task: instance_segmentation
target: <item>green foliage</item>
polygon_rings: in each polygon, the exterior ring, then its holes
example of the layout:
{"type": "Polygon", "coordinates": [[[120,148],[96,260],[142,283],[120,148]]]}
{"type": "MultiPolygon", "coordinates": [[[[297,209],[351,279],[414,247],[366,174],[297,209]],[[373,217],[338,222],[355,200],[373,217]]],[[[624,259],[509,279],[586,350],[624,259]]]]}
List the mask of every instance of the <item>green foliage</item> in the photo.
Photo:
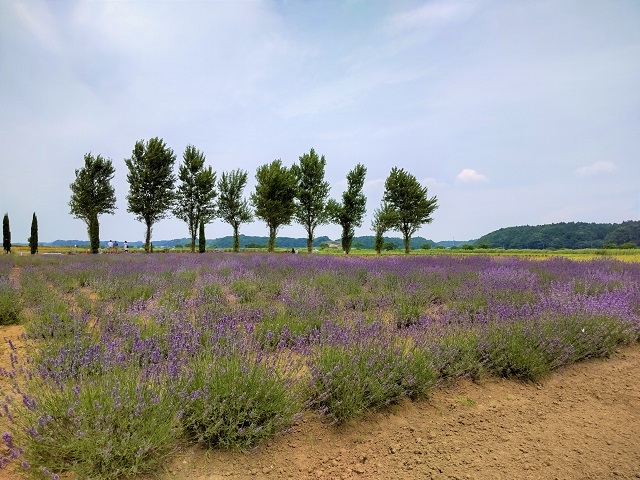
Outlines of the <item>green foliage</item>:
{"type": "Polygon", "coordinates": [[[327,209],[327,203],[330,187],[329,182],[324,180],[326,161],[323,154],[320,158],[312,147],[310,152],[299,157],[299,164],[293,165],[291,171],[296,179],[296,201],[295,218],[305,229],[307,233],[307,245],[308,253],[312,252],[315,227],[329,222],[329,213],[327,209]]]}
{"type": "Polygon", "coordinates": [[[10,253],[11,245],[11,235],[8,212],[4,214],[3,221],[3,249],[5,253],[10,253]]]}
{"type": "Polygon", "coordinates": [[[115,188],[110,184],[116,174],[111,159],[106,159],[99,155],[94,158],[90,152],[84,155],[84,167],[75,171],[75,180],[69,185],[72,193],[69,205],[71,214],[76,218],[83,220],[87,225],[89,239],[92,253],[99,253],[99,214],[113,214],[116,207],[115,188]]]}
{"type": "Polygon", "coordinates": [[[11,286],[8,282],[0,282],[0,325],[8,325],[20,323],[21,315],[21,302],[18,294],[11,286]]]}
{"type": "Polygon", "coordinates": [[[251,194],[251,202],[255,209],[255,216],[265,221],[269,229],[269,238],[268,251],[273,253],[275,246],[275,240],[277,231],[281,225],[289,225],[296,211],[295,197],[297,190],[296,179],[291,170],[281,164],[281,160],[277,159],[270,163],[258,167],[256,174],[256,183],[255,192],[251,194]]]}
{"type": "Polygon", "coordinates": [[[116,479],[153,472],[176,447],[180,439],[180,427],[177,417],[177,395],[167,389],[166,383],[140,378],[140,372],[133,368],[113,370],[96,377],[83,379],[79,384],[50,385],[43,382],[39,385],[31,384],[28,391],[32,392],[22,404],[17,404],[15,416],[17,423],[13,431],[20,444],[26,446],[25,458],[37,474],[39,466],[52,473],[72,472],[77,478],[116,479]]]}
{"type": "Polygon", "coordinates": [[[320,329],[322,323],[320,319],[311,320],[293,314],[281,313],[276,315],[271,319],[265,320],[256,326],[255,333],[256,340],[262,349],[266,351],[270,351],[275,350],[280,347],[292,347],[295,339],[309,338],[320,329]]]}
{"type": "Polygon", "coordinates": [[[33,214],[31,226],[30,236],[28,240],[29,245],[31,254],[36,254],[38,251],[38,225],[37,218],[35,212],[33,214]]]}
{"type": "Polygon", "coordinates": [[[629,325],[612,316],[601,315],[583,316],[571,315],[558,318],[549,318],[543,322],[542,329],[546,338],[551,339],[557,339],[551,345],[548,355],[550,364],[554,369],[562,366],[581,361],[588,358],[610,357],[620,345],[628,343],[633,340],[634,334],[629,325]],[[566,352],[566,345],[570,346],[570,350],[566,352]],[[557,344],[557,350],[552,347],[557,344]]]}
{"type": "Polygon", "coordinates": [[[431,244],[427,243],[423,244],[420,248],[424,250],[428,250],[431,249],[431,244]]]}
{"type": "Polygon", "coordinates": [[[233,228],[233,251],[238,252],[240,247],[239,236],[239,228],[242,223],[252,222],[253,217],[249,203],[243,196],[243,191],[246,186],[248,173],[242,169],[237,169],[228,173],[224,172],[218,186],[219,191],[218,210],[219,217],[225,222],[230,224],[233,228]]]}
{"type": "Polygon", "coordinates": [[[488,369],[498,375],[505,377],[513,377],[535,381],[539,379],[551,370],[551,364],[543,346],[539,341],[538,332],[520,323],[515,323],[509,325],[492,327],[487,335],[488,369]]]}
{"type": "Polygon", "coordinates": [[[327,211],[331,220],[341,225],[342,229],[342,234],[341,241],[343,250],[347,255],[350,251],[352,242],[355,234],[355,227],[360,227],[366,211],[366,196],[362,193],[367,169],[361,164],[357,164],[355,168],[348,173],[347,178],[347,190],[343,192],[341,204],[331,199],[327,205],[327,211]]]}
{"type": "Polygon", "coordinates": [[[379,339],[362,344],[351,344],[339,346],[327,345],[320,347],[310,364],[315,382],[312,386],[312,405],[326,414],[336,423],[342,423],[349,419],[361,417],[367,411],[397,402],[402,397],[424,397],[435,383],[435,374],[428,350],[391,344],[379,339]]]}
{"type": "Polygon", "coordinates": [[[128,168],[127,180],[129,184],[129,193],[127,197],[128,207],[127,211],[134,214],[137,220],[142,222],[146,225],[145,246],[145,252],[151,252],[151,231],[153,224],[167,216],[174,202],[174,189],[175,177],[172,172],[176,157],[172,149],[167,146],[162,139],[155,137],[145,143],[141,140],[135,143],[131,158],[124,160],[128,168]]]}
{"type": "Polygon", "coordinates": [[[374,210],[374,214],[371,228],[375,233],[374,248],[379,255],[384,246],[384,233],[390,229],[397,222],[397,214],[393,207],[386,203],[383,203],[378,209],[374,210]]]}
{"type": "Polygon", "coordinates": [[[205,154],[189,144],[183,154],[183,162],[179,167],[178,177],[180,181],[175,194],[175,202],[172,210],[174,215],[186,223],[191,237],[190,251],[195,253],[196,237],[201,221],[208,224],[215,216],[216,211],[215,198],[217,194],[215,189],[216,183],[216,175],[211,166],[205,168],[205,154]]]}
{"type": "Polygon", "coordinates": [[[395,243],[391,242],[385,242],[383,245],[383,249],[386,251],[392,251],[396,249],[397,247],[395,243]]]}
{"type": "Polygon", "coordinates": [[[483,365],[480,346],[480,339],[479,335],[475,330],[467,329],[460,329],[452,331],[438,340],[432,348],[434,360],[434,363],[441,378],[448,379],[453,379],[467,375],[469,375],[473,378],[478,378],[483,369],[483,365]]]}
{"type": "Polygon", "coordinates": [[[509,249],[556,249],[567,248],[571,249],[594,248],[613,248],[626,242],[633,242],[640,245],[640,221],[627,221],[620,224],[602,224],[579,222],[564,222],[553,224],[534,226],[520,226],[503,228],[483,236],[477,240],[476,244],[484,243],[509,249]]]}
{"type": "Polygon", "coordinates": [[[422,187],[415,177],[402,169],[393,167],[385,182],[385,190],[382,201],[391,208],[396,214],[391,228],[402,233],[405,246],[405,254],[409,253],[411,236],[423,225],[432,222],[432,214],[438,207],[436,197],[428,198],[428,187],[422,187]]]}
{"type": "Polygon", "coordinates": [[[185,430],[196,440],[212,447],[245,449],[253,446],[261,440],[269,437],[287,428],[301,409],[300,397],[291,389],[284,375],[275,368],[238,352],[232,352],[222,355],[207,353],[200,354],[190,365],[191,375],[185,387],[186,392],[191,400],[185,408],[182,419],[185,430]]]}

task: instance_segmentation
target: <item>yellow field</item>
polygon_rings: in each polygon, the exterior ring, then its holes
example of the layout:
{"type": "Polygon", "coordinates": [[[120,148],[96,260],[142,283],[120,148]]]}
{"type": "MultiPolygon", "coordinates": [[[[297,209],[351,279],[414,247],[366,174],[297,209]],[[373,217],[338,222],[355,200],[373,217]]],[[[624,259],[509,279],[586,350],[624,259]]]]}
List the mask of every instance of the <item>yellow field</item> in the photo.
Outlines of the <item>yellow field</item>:
{"type": "MultiPolygon", "coordinates": [[[[627,262],[640,262],[640,249],[591,249],[573,250],[567,249],[551,251],[547,250],[522,250],[480,249],[469,250],[459,249],[432,249],[426,250],[416,249],[411,251],[411,255],[480,255],[503,256],[516,256],[534,259],[543,259],[560,256],[579,261],[600,258],[611,258],[627,262]]],[[[86,254],[87,247],[63,247],[39,246],[39,254],[86,254]]],[[[15,255],[30,255],[29,246],[13,246],[11,252],[15,255]]],[[[351,250],[350,255],[362,255],[371,256],[377,254],[371,249],[351,250]]],[[[329,248],[314,253],[320,254],[343,255],[338,248],[329,248]]],[[[166,251],[189,253],[189,248],[167,249],[157,248],[157,252],[166,251]]],[[[381,255],[403,255],[404,251],[400,248],[392,251],[383,251],[381,255]]],[[[264,252],[264,249],[241,249],[241,251],[252,252],[264,252]]],[[[289,253],[289,249],[275,248],[278,253],[289,253]]],[[[130,252],[143,252],[141,248],[130,247],[130,252]]],[[[303,254],[307,253],[305,248],[300,248],[298,253],[303,254]]],[[[118,253],[123,253],[121,247],[118,253]]]]}

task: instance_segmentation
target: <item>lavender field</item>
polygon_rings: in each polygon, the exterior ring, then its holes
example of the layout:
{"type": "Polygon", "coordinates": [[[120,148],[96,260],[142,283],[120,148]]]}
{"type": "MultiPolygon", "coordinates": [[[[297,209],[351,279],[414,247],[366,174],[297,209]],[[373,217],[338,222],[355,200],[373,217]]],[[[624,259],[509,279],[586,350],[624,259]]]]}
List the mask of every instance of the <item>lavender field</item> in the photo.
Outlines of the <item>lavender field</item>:
{"type": "Polygon", "coordinates": [[[33,257],[0,257],[0,324],[25,324],[25,338],[6,344],[2,384],[3,448],[0,465],[17,464],[36,477],[55,478],[67,472],[79,478],[119,478],[155,471],[180,444],[197,443],[213,448],[249,448],[295,424],[304,413],[318,411],[328,422],[341,423],[406,398],[423,398],[440,383],[464,376],[495,375],[537,381],[554,369],[591,357],[603,357],[640,338],[640,264],[605,259],[577,262],[561,258],[538,260],[501,256],[416,256],[354,257],[220,253],[199,255],[178,254],[33,257]]]}

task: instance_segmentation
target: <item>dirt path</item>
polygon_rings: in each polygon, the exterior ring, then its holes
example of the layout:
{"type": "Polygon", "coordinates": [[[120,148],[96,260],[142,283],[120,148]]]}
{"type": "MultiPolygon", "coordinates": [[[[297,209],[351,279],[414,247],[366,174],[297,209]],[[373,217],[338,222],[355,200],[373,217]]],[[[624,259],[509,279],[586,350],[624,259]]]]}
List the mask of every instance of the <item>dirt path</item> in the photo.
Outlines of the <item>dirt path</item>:
{"type": "Polygon", "coordinates": [[[279,478],[308,479],[575,479],[640,478],[640,346],[624,348],[613,359],[588,361],[565,369],[551,376],[540,385],[493,379],[477,382],[463,381],[445,389],[438,389],[427,402],[406,402],[392,411],[374,415],[364,421],[338,429],[323,424],[315,418],[308,418],[292,431],[249,453],[205,452],[195,448],[185,450],[170,467],[162,479],[256,479],[279,478]]]}

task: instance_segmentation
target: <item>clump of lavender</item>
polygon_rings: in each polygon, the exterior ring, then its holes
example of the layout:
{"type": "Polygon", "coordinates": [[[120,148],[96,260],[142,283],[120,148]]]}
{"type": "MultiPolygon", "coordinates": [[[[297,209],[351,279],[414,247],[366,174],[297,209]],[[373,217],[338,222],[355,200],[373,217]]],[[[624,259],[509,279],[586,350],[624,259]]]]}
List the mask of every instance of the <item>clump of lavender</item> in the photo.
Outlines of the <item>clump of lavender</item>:
{"type": "Polygon", "coordinates": [[[369,335],[360,331],[353,331],[350,338],[342,338],[332,344],[318,346],[308,360],[311,373],[310,386],[311,394],[310,405],[324,414],[337,423],[358,417],[367,412],[398,401],[402,397],[414,398],[424,396],[435,383],[436,374],[428,351],[390,335],[387,331],[380,329],[376,334],[375,329],[369,330],[369,335]]]}
{"type": "Polygon", "coordinates": [[[181,437],[181,430],[178,419],[179,405],[166,380],[146,377],[137,367],[115,370],[102,375],[84,379],[76,384],[69,382],[60,385],[33,377],[18,396],[3,405],[12,420],[13,443],[23,449],[22,461],[23,467],[31,466],[34,473],[48,472],[53,476],[71,471],[80,478],[115,479],[154,471],[176,447],[181,437]]]}
{"type": "Polygon", "coordinates": [[[202,352],[188,364],[184,373],[186,379],[181,392],[184,408],[182,416],[182,423],[186,432],[193,440],[211,447],[245,449],[253,446],[260,441],[288,428],[301,412],[302,404],[300,394],[293,383],[296,361],[288,362],[279,357],[277,364],[270,363],[245,347],[231,342],[223,350],[202,352]]]}

